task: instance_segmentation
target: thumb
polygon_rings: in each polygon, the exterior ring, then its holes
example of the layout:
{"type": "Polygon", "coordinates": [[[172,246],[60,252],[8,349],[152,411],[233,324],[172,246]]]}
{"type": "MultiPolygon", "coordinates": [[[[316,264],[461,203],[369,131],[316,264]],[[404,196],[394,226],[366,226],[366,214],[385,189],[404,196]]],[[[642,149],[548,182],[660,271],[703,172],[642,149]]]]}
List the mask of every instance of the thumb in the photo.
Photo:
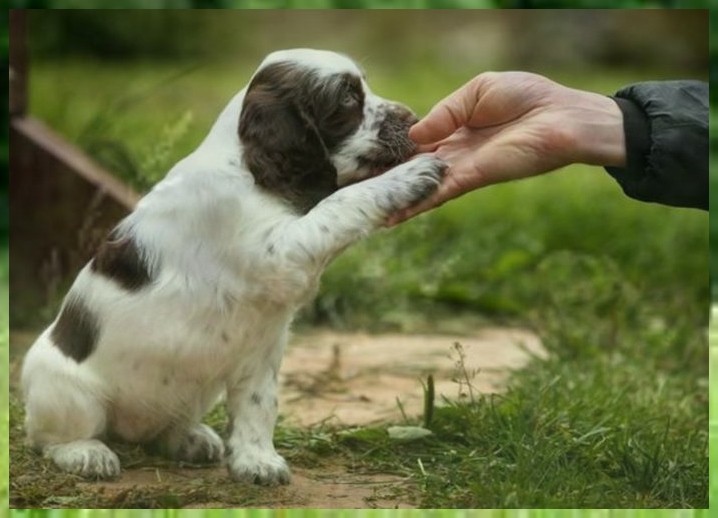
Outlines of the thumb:
{"type": "Polygon", "coordinates": [[[409,131],[409,137],[418,144],[426,144],[436,142],[449,136],[459,128],[466,125],[471,118],[477,102],[474,82],[471,81],[436,104],[424,118],[412,126],[409,131]]]}
{"type": "Polygon", "coordinates": [[[463,124],[458,124],[445,105],[441,104],[431,110],[429,114],[410,128],[409,133],[409,138],[418,144],[428,144],[442,140],[450,135],[463,124]]]}

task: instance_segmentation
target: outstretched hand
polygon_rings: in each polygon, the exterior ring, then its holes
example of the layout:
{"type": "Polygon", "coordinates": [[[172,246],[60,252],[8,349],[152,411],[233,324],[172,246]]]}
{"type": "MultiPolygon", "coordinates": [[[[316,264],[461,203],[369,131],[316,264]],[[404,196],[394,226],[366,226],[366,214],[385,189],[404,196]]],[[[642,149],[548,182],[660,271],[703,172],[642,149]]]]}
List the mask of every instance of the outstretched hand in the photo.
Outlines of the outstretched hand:
{"type": "Polygon", "coordinates": [[[623,166],[625,161],[625,146],[621,112],[615,101],[602,95],[568,88],[539,75],[522,72],[487,72],[479,75],[436,105],[429,114],[411,128],[409,135],[419,146],[419,152],[432,152],[450,164],[443,182],[431,197],[415,206],[392,216],[386,224],[393,225],[479,187],[543,173],[577,162],[599,165],[623,166]]]}

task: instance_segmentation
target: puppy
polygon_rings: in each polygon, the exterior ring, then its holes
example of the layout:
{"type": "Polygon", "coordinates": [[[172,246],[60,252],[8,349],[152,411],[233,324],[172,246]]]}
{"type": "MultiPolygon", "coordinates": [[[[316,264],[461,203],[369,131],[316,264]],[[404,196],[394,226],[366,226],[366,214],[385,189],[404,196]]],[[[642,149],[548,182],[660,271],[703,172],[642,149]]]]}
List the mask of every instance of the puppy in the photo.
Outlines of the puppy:
{"type": "Polygon", "coordinates": [[[22,379],[28,441],[63,470],[90,478],[113,478],[121,472],[117,455],[101,440],[111,438],[147,445],[171,458],[192,463],[226,462],[231,478],[266,485],[289,483],[290,475],[286,462],[273,448],[273,430],[277,414],[277,376],[293,315],[315,294],[322,270],[344,248],[381,226],[388,216],[429,196],[439,184],[446,165],[431,155],[417,155],[406,131],[416,119],[407,108],[371,93],[361,70],[348,57],[327,51],[296,49],[272,53],[263,62],[246,87],[231,100],[197,150],[179,162],[113,230],[75,280],[54,322],[41,334],[24,359],[22,379]],[[201,419],[224,396],[229,420],[227,444],[201,419]]]}

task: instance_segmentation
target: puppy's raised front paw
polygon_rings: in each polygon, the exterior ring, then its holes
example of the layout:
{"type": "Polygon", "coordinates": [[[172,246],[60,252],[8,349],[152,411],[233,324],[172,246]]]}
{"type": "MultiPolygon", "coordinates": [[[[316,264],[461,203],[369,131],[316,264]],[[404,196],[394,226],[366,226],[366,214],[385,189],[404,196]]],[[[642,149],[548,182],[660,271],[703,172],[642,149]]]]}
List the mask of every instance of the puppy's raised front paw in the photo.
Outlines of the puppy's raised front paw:
{"type": "Polygon", "coordinates": [[[61,470],[91,479],[108,479],[117,477],[120,473],[120,462],[116,454],[100,441],[95,439],[75,441],[63,444],[47,446],[44,450],[45,457],[52,459],[61,470]]]}
{"type": "Polygon", "coordinates": [[[439,186],[448,166],[442,159],[430,154],[422,154],[395,168],[391,172],[393,179],[399,184],[393,184],[397,187],[385,192],[386,204],[384,209],[391,213],[411,206],[429,197],[439,186]]]}
{"type": "Polygon", "coordinates": [[[448,168],[448,164],[436,155],[428,153],[423,153],[415,156],[403,165],[408,168],[408,172],[417,174],[421,176],[427,176],[433,180],[433,181],[440,182],[444,175],[445,170],[448,168]]]}
{"type": "Polygon", "coordinates": [[[289,484],[291,477],[289,469],[285,460],[275,452],[266,452],[262,451],[248,452],[233,452],[228,458],[227,464],[230,476],[234,480],[238,482],[251,483],[266,486],[284,485],[289,484]]]}

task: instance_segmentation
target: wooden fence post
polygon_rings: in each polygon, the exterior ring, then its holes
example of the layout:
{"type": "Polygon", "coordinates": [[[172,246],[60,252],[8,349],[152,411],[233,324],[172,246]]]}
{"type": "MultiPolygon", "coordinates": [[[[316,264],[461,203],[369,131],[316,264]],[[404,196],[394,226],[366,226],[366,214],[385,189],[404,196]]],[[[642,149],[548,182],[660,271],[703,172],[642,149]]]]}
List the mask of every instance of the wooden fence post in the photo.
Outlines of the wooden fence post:
{"type": "Polygon", "coordinates": [[[28,76],[27,19],[31,14],[24,10],[10,10],[10,124],[9,139],[10,263],[11,324],[31,325],[46,325],[55,313],[68,284],[94,252],[95,247],[112,227],[133,208],[139,197],[136,192],[95,162],[80,149],[28,113],[28,76]]]}

